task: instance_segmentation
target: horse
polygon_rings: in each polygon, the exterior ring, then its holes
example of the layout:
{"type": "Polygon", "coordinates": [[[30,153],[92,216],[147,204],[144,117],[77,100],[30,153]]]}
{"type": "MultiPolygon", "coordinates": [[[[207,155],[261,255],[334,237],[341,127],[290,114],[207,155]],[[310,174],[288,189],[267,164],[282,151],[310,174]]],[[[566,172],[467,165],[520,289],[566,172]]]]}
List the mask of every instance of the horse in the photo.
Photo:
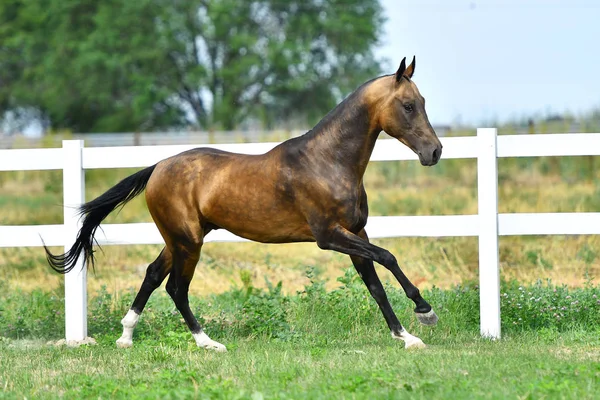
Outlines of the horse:
{"type": "Polygon", "coordinates": [[[66,253],[53,255],[44,244],[47,262],[57,273],[64,273],[71,271],[82,253],[85,265],[95,264],[93,245],[96,229],[115,208],[120,207],[144,191],[148,210],[166,244],[157,257],[147,268],[145,277],[130,308],[121,321],[124,333],[116,342],[117,347],[132,347],[133,331],[150,296],[169,275],[166,290],[184,319],[198,347],[218,351],[227,351],[226,346],[208,337],[189,307],[188,292],[200,255],[204,237],[213,230],[223,229],[248,240],[261,243],[315,242],[319,248],[349,255],[356,270],[379,307],[393,338],[404,341],[405,349],[426,347],[421,339],[410,334],[400,323],[391,306],[374,266],[375,261],[391,272],[415,306],[414,311],[421,324],[436,325],[438,318],[430,304],[422,297],[419,290],[402,271],[395,257],[387,250],[370,243],[365,227],[368,216],[367,195],[362,180],[378,136],[383,130],[416,153],[422,166],[433,166],[441,159],[442,145],[428,119],[424,99],[413,80],[417,60],[415,56],[407,68],[405,56],[395,73],[380,76],[365,82],[327,113],[313,128],[302,135],[282,142],[265,153],[256,155],[239,154],[206,147],[198,147],[164,159],[125,178],[96,198],[79,207],[78,214],[85,216],[74,243],[66,253]]]}

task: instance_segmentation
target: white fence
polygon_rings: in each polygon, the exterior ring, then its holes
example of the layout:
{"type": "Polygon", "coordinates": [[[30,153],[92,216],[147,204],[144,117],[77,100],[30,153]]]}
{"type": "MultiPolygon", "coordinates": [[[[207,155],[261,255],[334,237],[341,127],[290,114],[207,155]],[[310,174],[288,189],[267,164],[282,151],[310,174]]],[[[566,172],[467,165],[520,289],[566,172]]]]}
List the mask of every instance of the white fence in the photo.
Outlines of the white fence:
{"type": "MultiPolygon", "coordinates": [[[[522,213],[498,214],[498,184],[497,157],[574,156],[600,156],[600,134],[572,134],[498,135],[495,128],[479,128],[476,136],[441,138],[444,148],[442,159],[477,158],[478,182],[478,213],[473,215],[419,216],[371,216],[366,228],[371,238],[414,236],[442,237],[449,236],[479,236],[480,306],[480,326],[483,337],[500,338],[500,308],[498,235],[547,235],[600,234],[600,213],[522,213]]],[[[83,203],[85,185],[84,170],[99,168],[133,168],[149,166],[165,158],[199,145],[140,146],[85,148],[82,140],[65,140],[62,148],[42,149],[0,150],[0,171],[39,170],[63,169],[64,225],[0,226],[0,247],[42,246],[40,235],[49,246],[63,246],[68,250],[75,239],[80,223],[75,217],[75,207],[83,203]]],[[[67,340],[81,340],[87,336],[86,270],[79,265],[65,276],[65,335],[67,340]]],[[[164,244],[154,223],[130,223],[126,224],[102,224],[97,237],[98,242],[105,245],[148,244],[164,244]]],[[[405,146],[394,139],[378,140],[370,161],[417,160],[416,155],[405,146]]],[[[249,143],[243,144],[203,145],[241,153],[258,154],[266,152],[279,143],[249,143]]],[[[213,231],[206,237],[206,241],[242,241],[246,240],[224,231],[213,231]]]]}

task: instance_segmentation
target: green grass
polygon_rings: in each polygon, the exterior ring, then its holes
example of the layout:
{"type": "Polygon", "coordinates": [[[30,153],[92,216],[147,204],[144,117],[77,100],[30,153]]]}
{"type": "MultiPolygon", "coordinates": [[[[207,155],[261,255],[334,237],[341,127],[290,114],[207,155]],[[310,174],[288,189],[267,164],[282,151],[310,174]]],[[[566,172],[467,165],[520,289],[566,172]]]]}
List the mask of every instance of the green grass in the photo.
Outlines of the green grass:
{"type": "Polygon", "coordinates": [[[224,354],[209,353],[185,344],[142,344],[127,350],[117,350],[109,343],[82,349],[18,348],[3,348],[0,377],[4,381],[6,398],[24,398],[48,399],[57,397],[72,398],[202,398],[221,399],[244,398],[346,399],[350,398],[463,399],[549,398],[556,399],[593,399],[599,388],[598,347],[583,342],[590,337],[574,332],[561,339],[543,341],[523,334],[497,343],[479,341],[471,337],[449,338],[420,351],[407,351],[389,338],[378,335],[340,341],[331,337],[333,343],[317,346],[310,343],[280,343],[254,339],[241,341],[237,347],[224,354]]]}
{"type": "Polygon", "coordinates": [[[590,280],[580,289],[540,282],[525,287],[513,282],[502,282],[502,340],[492,341],[479,338],[479,292],[476,285],[456,286],[448,290],[434,289],[422,291],[438,313],[440,321],[436,327],[420,326],[412,312],[412,305],[397,286],[386,285],[390,300],[404,326],[428,345],[427,349],[405,350],[402,343],[392,340],[376,305],[355,273],[350,268],[340,277],[335,290],[326,290],[323,282],[313,269],[306,272],[310,282],[302,291],[292,295],[285,295],[280,285],[268,284],[265,290],[256,288],[249,274],[242,276],[243,285],[222,294],[191,298],[191,306],[211,337],[228,346],[228,353],[213,353],[197,348],[174,306],[162,289],[151,298],[134,334],[134,348],[116,349],[114,342],[121,334],[120,322],[135,293],[127,290],[116,296],[105,291],[89,300],[89,333],[98,341],[98,345],[75,348],[55,347],[45,342],[63,337],[62,291],[11,292],[0,299],[0,397],[11,398],[298,398],[424,398],[499,398],[559,398],[592,399],[600,387],[600,289],[590,280]]]}

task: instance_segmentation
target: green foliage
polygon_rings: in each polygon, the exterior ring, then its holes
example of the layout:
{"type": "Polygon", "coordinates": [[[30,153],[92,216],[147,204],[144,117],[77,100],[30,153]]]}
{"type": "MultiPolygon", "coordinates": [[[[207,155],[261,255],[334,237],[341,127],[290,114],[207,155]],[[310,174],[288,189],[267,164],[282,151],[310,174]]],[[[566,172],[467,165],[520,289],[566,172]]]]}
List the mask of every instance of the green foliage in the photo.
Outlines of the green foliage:
{"type": "Polygon", "coordinates": [[[120,321],[135,293],[131,291],[111,294],[104,290],[90,300],[90,335],[97,339],[98,345],[73,349],[45,345],[45,340],[62,338],[64,322],[62,295],[38,290],[31,294],[0,287],[0,349],[0,383],[5,396],[35,398],[94,398],[107,396],[130,398],[385,398],[487,398],[492,391],[498,398],[594,398],[600,366],[597,361],[600,332],[598,287],[590,281],[582,288],[574,289],[542,283],[526,286],[513,282],[502,282],[502,309],[503,339],[497,342],[479,338],[479,290],[475,284],[456,286],[449,290],[424,290],[423,294],[434,306],[441,319],[436,327],[423,327],[414,322],[411,306],[400,288],[387,286],[387,292],[400,319],[410,332],[423,338],[429,348],[418,351],[408,351],[390,337],[379,311],[358,276],[350,268],[339,278],[340,286],[328,292],[312,268],[307,273],[311,282],[297,295],[282,295],[281,285],[272,285],[263,290],[255,288],[248,273],[241,287],[219,295],[190,299],[193,308],[211,337],[226,344],[229,353],[215,353],[196,348],[190,334],[171,301],[162,291],[152,297],[135,331],[133,349],[116,349],[114,342],[121,334],[120,321]]]}
{"type": "Polygon", "coordinates": [[[502,288],[501,303],[503,325],[512,331],[520,329],[530,331],[545,329],[551,329],[561,331],[578,328],[586,329],[593,326],[598,327],[598,315],[600,315],[600,288],[594,286],[590,283],[583,288],[568,289],[565,285],[559,286],[543,285],[541,281],[529,287],[525,287],[513,281],[504,284],[502,288]],[[512,324],[513,330],[507,327],[512,324]]]}
{"type": "Polygon", "coordinates": [[[280,282],[274,286],[267,280],[268,292],[264,292],[250,285],[246,286],[245,290],[245,294],[242,299],[241,318],[238,325],[239,333],[245,336],[264,336],[275,339],[286,340],[294,336],[294,333],[288,321],[288,309],[291,299],[282,294],[282,283],[280,282]]]}
{"type": "MultiPolygon", "coordinates": [[[[336,280],[342,285],[332,291],[325,291],[322,281],[316,280],[306,287],[300,298],[300,314],[309,315],[312,323],[318,322],[319,330],[325,332],[335,328],[351,334],[357,325],[363,325],[368,324],[381,325],[384,321],[381,316],[377,305],[371,297],[364,284],[353,268],[348,268],[343,275],[336,280]]],[[[311,333],[318,336],[318,330],[311,333]]]]}
{"type": "Polygon", "coordinates": [[[38,289],[28,293],[18,290],[11,292],[0,283],[0,290],[7,295],[0,296],[0,337],[6,337],[19,339],[24,338],[34,339],[56,337],[61,335],[64,330],[64,295],[54,292],[48,292],[38,289]]]}
{"type": "Polygon", "coordinates": [[[72,0],[60,1],[26,1],[14,0],[0,5],[0,51],[7,55],[0,64],[0,70],[8,75],[0,95],[0,103],[5,105],[0,111],[20,109],[34,109],[43,121],[56,129],[69,128],[78,132],[123,131],[173,125],[180,119],[182,112],[168,105],[173,88],[164,87],[164,82],[174,72],[167,58],[169,49],[162,45],[154,20],[161,9],[159,2],[148,0],[129,2],[114,0],[100,2],[72,0]]]}
{"type": "Polygon", "coordinates": [[[309,118],[314,123],[351,90],[380,72],[379,62],[375,60],[372,49],[378,40],[379,26],[383,23],[382,8],[377,0],[336,0],[303,2],[218,0],[188,2],[159,0],[122,1],[60,0],[10,0],[0,3],[0,113],[10,111],[26,119],[36,117],[53,128],[68,128],[77,132],[98,132],[164,129],[183,124],[195,124],[205,128],[231,129],[249,117],[262,118],[267,125],[284,118],[293,117],[309,118]]]}
{"type": "MultiPolygon", "coordinates": [[[[311,336],[315,339],[327,332],[335,331],[348,335],[367,330],[386,330],[385,323],[375,302],[353,268],[348,268],[338,280],[341,285],[333,290],[325,291],[324,282],[316,277],[312,268],[307,273],[311,283],[295,295],[283,295],[281,282],[273,286],[267,279],[267,290],[256,288],[248,278],[242,287],[206,298],[191,298],[191,306],[201,322],[211,334],[235,339],[260,337],[266,340],[292,341],[311,336]]],[[[589,280],[585,287],[572,289],[541,282],[528,286],[520,285],[516,282],[503,282],[501,302],[503,331],[508,334],[525,331],[534,332],[540,329],[563,331],[574,329],[600,331],[600,295],[599,288],[589,280]]],[[[29,295],[19,290],[0,297],[0,336],[15,338],[58,337],[63,330],[63,291],[47,292],[37,289],[29,295]]],[[[440,318],[437,334],[450,335],[454,332],[477,332],[479,328],[479,290],[476,284],[463,284],[444,291],[438,288],[422,291],[423,295],[433,306],[440,318]]],[[[135,332],[136,337],[161,341],[165,339],[180,344],[189,342],[189,333],[171,299],[164,293],[155,293],[151,298],[135,332]]],[[[133,290],[116,294],[108,293],[104,287],[98,295],[89,300],[89,330],[95,336],[108,336],[115,340],[120,334],[120,321],[127,311],[135,295],[133,290]]],[[[386,285],[388,296],[401,321],[413,320],[413,305],[399,287],[386,285]]]]}

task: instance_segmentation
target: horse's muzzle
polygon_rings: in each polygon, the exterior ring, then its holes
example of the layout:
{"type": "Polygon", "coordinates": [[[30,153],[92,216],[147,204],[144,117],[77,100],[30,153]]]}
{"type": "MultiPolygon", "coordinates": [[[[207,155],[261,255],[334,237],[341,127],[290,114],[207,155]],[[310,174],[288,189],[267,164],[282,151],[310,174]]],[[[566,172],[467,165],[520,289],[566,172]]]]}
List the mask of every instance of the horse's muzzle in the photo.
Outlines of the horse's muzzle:
{"type": "Polygon", "coordinates": [[[420,161],[423,166],[432,166],[437,164],[441,157],[442,151],[442,145],[440,145],[431,147],[424,151],[420,151],[417,153],[420,161]]]}

